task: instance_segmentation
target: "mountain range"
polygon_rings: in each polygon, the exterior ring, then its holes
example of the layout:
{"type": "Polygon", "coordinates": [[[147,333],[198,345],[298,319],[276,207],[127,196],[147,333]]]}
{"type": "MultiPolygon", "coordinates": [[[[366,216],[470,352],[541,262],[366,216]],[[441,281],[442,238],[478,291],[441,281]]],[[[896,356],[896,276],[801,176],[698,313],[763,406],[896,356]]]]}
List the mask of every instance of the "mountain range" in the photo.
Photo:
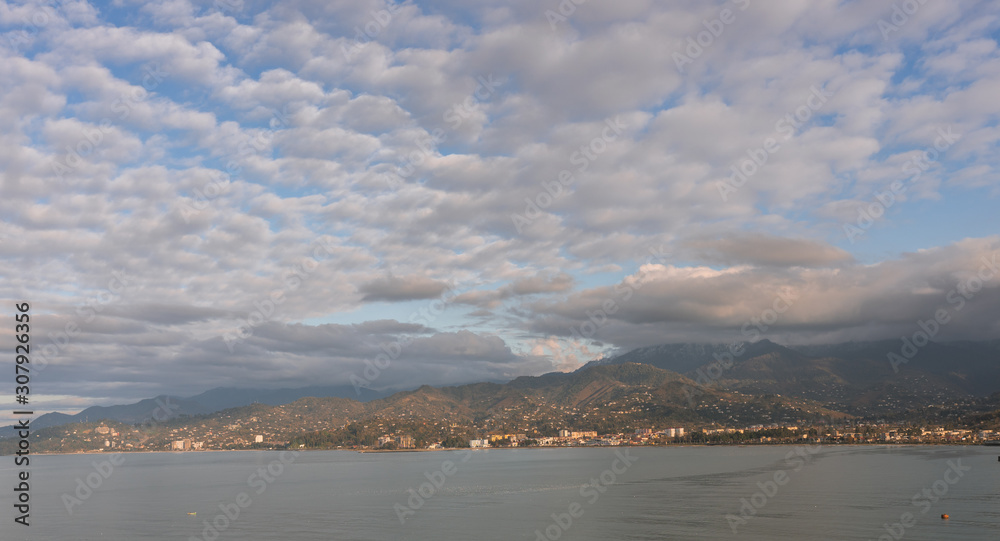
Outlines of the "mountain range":
{"type": "MultiPolygon", "coordinates": [[[[591,361],[573,373],[556,372],[532,377],[520,377],[507,383],[479,383],[439,388],[428,386],[393,394],[362,389],[359,396],[351,386],[313,387],[279,390],[219,388],[188,398],[162,396],[127,405],[88,408],[75,415],[49,413],[33,421],[35,429],[106,419],[127,424],[141,423],[169,403],[170,417],[209,417],[218,412],[253,405],[294,407],[306,397],[336,399],[345,421],[369,418],[392,419],[412,418],[504,422],[511,412],[556,423],[593,424],[582,417],[586,409],[596,416],[627,411],[617,406],[643,404],[645,417],[688,422],[761,422],[779,417],[785,419],[845,416],[865,418],[896,415],[940,404],[974,401],[1000,391],[1000,342],[929,343],[905,362],[893,366],[887,354],[899,351],[901,341],[847,343],[832,345],[788,347],[764,339],[735,348],[721,344],[668,344],[636,349],[615,357],[591,361]]],[[[624,420],[635,420],[638,416],[618,414],[624,420]]],[[[308,426],[320,426],[322,421],[313,419],[308,426]]],[[[314,407],[308,418],[323,409],[314,407]]]]}
{"type": "Polygon", "coordinates": [[[815,400],[840,411],[854,415],[881,414],[955,400],[987,396],[1000,390],[1000,342],[978,342],[928,343],[909,359],[901,354],[902,341],[867,342],[788,348],[765,339],[736,349],[741,355],[732,355],[729,345],[671,344],[636,349],[619,356],[590,362],[586,366],[640,363],[679,373],[698,381],[723,389],[751,394],[778,394],[815,400]],[[890,360],[889,353],[898,355],[895,365],[890,360]]]}
{"type": "MultiPolygon", "coordinates": [[[[162,395],[130,404],[107,406],[92,406],[72,415],[55,412],[44,414],[31,422],[35,430],[75,423],[111,420],[127,424],[137,424],[155,418],[160,419],[209,414],[223,410],[257,403],[276,406],[290,403],[305,397],[335,397],[350,398],[365,402],[386,396],[392,393],[361,388],[357,392],[353,386],[312,386],[299,388],[266,389],[218,387],[191,397],[162,395]]],[[[0,427],[0,437],[10,437],[14,435],[13,427],[0,427]]]]}

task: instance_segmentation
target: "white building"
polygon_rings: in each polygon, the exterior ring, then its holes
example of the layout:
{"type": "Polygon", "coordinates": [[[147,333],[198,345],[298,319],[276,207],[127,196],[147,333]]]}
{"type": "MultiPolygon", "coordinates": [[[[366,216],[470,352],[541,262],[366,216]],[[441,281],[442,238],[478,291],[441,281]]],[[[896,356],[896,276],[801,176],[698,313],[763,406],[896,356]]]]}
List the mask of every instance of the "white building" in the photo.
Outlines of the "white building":
{"type": "Polygon", "coordinates": [[[469,441],[470,447],[473,448],[485,448],[490,446],[489,440],[485,439],[474,439],[469,441]]]}
{"type": "Polygon", "coordinates": [[[263,436],[261,435],[255,435],[254,440],[255,443],[263,443],[263,436]]]}

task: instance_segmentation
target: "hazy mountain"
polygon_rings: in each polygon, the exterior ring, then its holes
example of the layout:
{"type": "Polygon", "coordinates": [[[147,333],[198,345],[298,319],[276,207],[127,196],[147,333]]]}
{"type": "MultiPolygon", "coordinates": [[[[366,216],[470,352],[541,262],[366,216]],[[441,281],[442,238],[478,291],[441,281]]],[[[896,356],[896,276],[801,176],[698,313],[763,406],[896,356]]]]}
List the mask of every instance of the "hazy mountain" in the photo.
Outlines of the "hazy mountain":
{"type": "MultiPolygon", "coordinates": [[[[665,344],[635,349],[621,355],[589,362],[582,368],[587,368],[591,366],[630,363],[648,364],[662,369],[684,374],[693,373],[697,369],[715,361],[716,355],[721,357],[730,353],[730,344],[679,343],[681,344],[665,344]]],[[[765,339],[754,343],[739,343],[745,350],[744,357],[761,355],[784,347],[765,339]]]]}
{"type": "Polygon", "coordinates": [[[790,348],[765,340],[745,345],[745,351],[728,362],[728,345],[684,344],[668,344],[636,349],[616,357],[592,362],[584,367],[633,363],[641,363],[679,372],[694,380],[724,389],[753,394],[777,394],[802,397],[822,402],[835,409],[860,414],[907,409],[951,400],[986,396],[1000,389],[1000,353],[995,342],[928,343],[908,359],[901,354],[902,341],[860,342],[790,348]],[[895,353],[906,362],[890,363],[888,353],[895,353]],[[721,366],[717,358],[728,363],[721,366]]]}
{"type": "MultiPolygon", "coordinates": [[[[55,412],[42,415],[32,421],[32,426],[35,430],[79,422],[93,422],[101,420],[111,420],[129,424],[146,422],[155,418],[161,420],[182,415],[204,415],[227,409],[258,403],[275,406],[290,403],[305,397],[335,397],[355,399],[361,402],[365,402],[383,397],[390,393],[361,388],[359,395],[353,386],[312,386],[300,388],[272,389],[217,388],[186,398],[164,395],[130,404],[109,406],[93,406],[73,415],[55,412]]],[[[0,437],[8,437],[14,434],[11,426],[0,428],[0,437]]]]}

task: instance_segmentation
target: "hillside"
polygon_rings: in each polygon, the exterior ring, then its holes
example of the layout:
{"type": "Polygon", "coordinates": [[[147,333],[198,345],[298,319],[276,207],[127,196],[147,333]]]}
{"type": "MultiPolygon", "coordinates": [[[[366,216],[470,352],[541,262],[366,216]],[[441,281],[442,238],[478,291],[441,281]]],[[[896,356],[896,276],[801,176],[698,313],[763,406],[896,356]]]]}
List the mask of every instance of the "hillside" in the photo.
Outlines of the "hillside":
{"type": "MultiPolygon", "coordinates": [[[[326,387],[262,392],[218,389],[187,399],[171,399],[178,409],[167,422],[148,422],[154,409],[166,401],[166,397],[111,408],[90,408],[71,418],[53,413],[54,420],[83,419],[86,424],[67,424],[37,432],[36,449],[49,451],[95,450],[107,443],[111,448],[164,449],[173,441],[186,439],[219,449],[252,447],[256,435],[264,439],[258,446],[281,445],[308,434],[317,445],[368,445],[383,433],[408,432],[424,438],[471,437],[496,432],[553,435],[561,428],[607,432],[666,426],[733,426],[823,423],[847,419],[931,420],[955,424],[977,416],[975,424],[988,424],[997,406],[987,395],[1000,389],[1000,363],[993,343],[929,344],[896,373],[885,356],[895,344],[891,341],[791,348],[765,340],[746,345],[744,353],[723,366],[714,360],[729,349],[724,345],[676,344],[637,349],[614,358],[592,362],[575,372],[519,377],[507,383],[476,383],[442,388],[427,386],[364,402],[348,397],[303,397],[306,392],[334,392],[326,387]],[[94,436],[96,420],[141,428],[118,429],[118,439],[94,436]],[[218,411],[205,411],[236,402],[239,406],[218,411]],[[256,403],[239,405],[252,397],[256,403]]],[[[0,441],[0,450],[11,441],[0,441]]]]}
{"type": "MultiPolygon", "coordinates": [[[[227,409],[256,404],[279,405],[291,403],[304,397],[336,397],[357,399],[363,402],[383,397],[385,393],[362,388],[357,393],[353,386],[313,386],[300,388],[270,389],[236,388],[216,388],[191,397],[181,397],[162,395],[130,404],[109,406],[92,406],[73,416],[56,412],[44,414],[33,420],[35,430],[74,423],[85,423],[103,420],[108,420],[129,424],[148,422],[154,418],[161,419],[183,416],[205,415],[227,409]]],[[[12,427],[0,427],[0,438],[13,436],[12,427]]]]}
{"type": "MultiPolygon", "coordinates": [[[[427,386],[366,403],[344,398],[305,398],[280,406],[257,404],[196,416],[183,415],[168,421],[127,428],[114,422],[74,424],[43,429],[32,443],[37,451],[71,451],[103,449],[108,439],[108,449],[163,450],[173,441],[186,439],[214,449],[247,448],[258,434],[263,437],[262,446],[281,444],[303,434],[344,430],[358,432],[369,428],[377,432],[391,432],[403,427],[414,433],[421,426],[425,432],[442,438],[455,432],[470,435],[501,431],[554,435],[559,428],[606,431],[669,425],[717,425],[767,423],[796,423],[844,417],[809,400],[776,396],[750,396],[741,393],[698,388],[695,382],[683,376],[647,365],[625,364],[595,367],[577,372],[518,378],[506,384],[483,383],[441,388],[427,386]],[[118,439],[93,435],[96,427],[104,424],[117,427],[118,439]]],[[[6,440],[0,448],[9,447],[13,440],[6,440]]]]}
{"type": "Polygon", "coordinates": [[[1000,353],[993,343],[962,342],[946,344],[930,343],[895,372],[887,357],[889,352],[898,352],[900,342],[891,341],[788,348],[767,340],[746,345],[744,354],[735,357],[731,365],[720,370],[715,355],[726,355],[727,345],[675,344],[636,349],[620,356],[589,363],[587,367],[639,363],[679,372],[692,379],[710,383],[715,388],[754,394],[778,394],[803,398],[823,403],[833,409],[854,415],[881,415],[950,401],[980,398],[1000,390],[1000,353]]]}

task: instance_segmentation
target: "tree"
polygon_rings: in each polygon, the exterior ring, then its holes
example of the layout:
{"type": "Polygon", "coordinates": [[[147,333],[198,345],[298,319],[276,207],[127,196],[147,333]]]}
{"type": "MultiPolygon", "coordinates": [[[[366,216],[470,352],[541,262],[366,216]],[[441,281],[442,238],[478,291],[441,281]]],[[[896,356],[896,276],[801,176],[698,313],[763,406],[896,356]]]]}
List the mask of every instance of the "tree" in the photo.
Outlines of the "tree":
{"type": "Polygon", "coordinates": [[[454,435],[452,435],[447,437],[442,441],[441,446],[447,448],[466,448],[470,447],[468,440],[454,435]]]}

